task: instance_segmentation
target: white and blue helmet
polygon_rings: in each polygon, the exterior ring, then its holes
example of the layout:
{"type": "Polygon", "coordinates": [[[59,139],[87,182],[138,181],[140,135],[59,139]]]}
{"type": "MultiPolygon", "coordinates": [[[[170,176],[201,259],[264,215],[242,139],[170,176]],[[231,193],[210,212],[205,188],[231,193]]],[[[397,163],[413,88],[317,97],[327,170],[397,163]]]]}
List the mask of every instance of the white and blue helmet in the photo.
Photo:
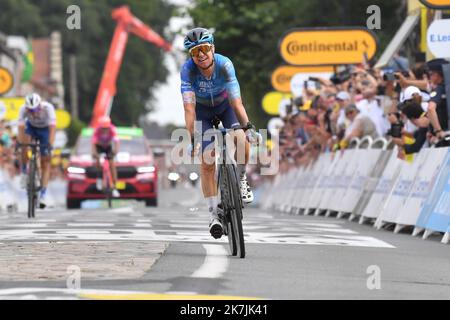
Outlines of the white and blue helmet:
{"type": "Polygon", "coordinates": [[[186,34],[184,41],[184,47],[187,51],[188,50],[200,44],[205,43],[214,44],[214,38],[213,36],[207,29],[198,27],[191,30],[186,34]]]}
{"type": "Polygon", "coordinates": [[[41,97],[36,93],[31,93],[25,97],[25,102],[26,108],[30,110],[34,110],[38,108],[40,105],[42,101],[41,97]]]}

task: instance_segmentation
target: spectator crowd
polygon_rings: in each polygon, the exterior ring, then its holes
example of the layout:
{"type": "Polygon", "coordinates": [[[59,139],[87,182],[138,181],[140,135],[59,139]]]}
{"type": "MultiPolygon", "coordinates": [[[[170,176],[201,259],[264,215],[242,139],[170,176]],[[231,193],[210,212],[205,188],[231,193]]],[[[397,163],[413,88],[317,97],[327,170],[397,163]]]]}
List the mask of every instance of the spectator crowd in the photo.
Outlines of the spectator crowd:
{"type": "MultiPolygon", "coordinates": [[[[0,170],[11,179],[20,174],[19,153],[16,147],[17,137],[17,133],[11,123],[1,118],[0,123],[0,170]]],[[[65,176],[65,170],[67,167],[69,154],[68,154],[60,149],[55,149],[52,154],[51,169],[51,179],[59,178],[64,180],[65,176]]]]}
{"type": "Polygon", "coordinates": [[[14,148],[16,141],[16,135],[14,134],[10,124],[8,124],[3,118],[0,122],[0,170],[4,170],[9,176],[9,177],[13,177],[18,174],[18,163],[14,152],[14,148]]]}
{"type": "Polygon", "coordinates": [[[450,145],[446,137],[449,129],[445,87],[444,66],[450,62],[444,59],[434,59],[427,62],[419,60],[410,66],[409,60],[396,54],[387,68],[376,69],[366,64],[347,66],[337,72],[329,79],[311,77],[305,82],[302,95],[291,99],[291,104],[280,116],[284,123],[279,130],[280,171],[285,172],[292,167],[308,164],[316,159],[321,152],[335,152],[346,149],[354,138],[360,139],[369,136],[374,140],[383,137],[392,145],[397,145],[399,159],[411,160],[414,154],[424,147],[433,145],[439,147],[450,145]]]}

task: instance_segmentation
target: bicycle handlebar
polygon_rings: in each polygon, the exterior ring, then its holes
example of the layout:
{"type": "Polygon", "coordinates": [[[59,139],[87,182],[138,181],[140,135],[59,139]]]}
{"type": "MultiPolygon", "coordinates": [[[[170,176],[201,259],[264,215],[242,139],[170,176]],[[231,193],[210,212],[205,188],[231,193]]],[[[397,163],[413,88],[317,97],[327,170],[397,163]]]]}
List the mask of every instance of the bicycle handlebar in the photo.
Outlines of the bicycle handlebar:
{"type": "Polygon", "coordinates": [[[247,127],[249,126],[245,126],[239,125],[240,126],[235,126],[231,128],[216,128],[218,129],[212,128],[219,131],[224,135],[229,132],[238,130],[242,130],[246,131],[251,128],[247,127]]]}

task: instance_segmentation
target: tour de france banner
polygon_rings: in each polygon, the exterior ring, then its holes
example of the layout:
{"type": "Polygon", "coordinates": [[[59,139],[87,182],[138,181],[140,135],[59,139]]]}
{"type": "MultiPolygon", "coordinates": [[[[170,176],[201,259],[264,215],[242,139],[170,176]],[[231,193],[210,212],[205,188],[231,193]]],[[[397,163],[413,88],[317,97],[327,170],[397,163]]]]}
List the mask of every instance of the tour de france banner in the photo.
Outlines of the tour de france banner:
{"type": "Polygon", "coordinates": [[[450,157],[450,148],[449,148],[440,173],[437,179],[434,187],[423,207],[416,224],[416,227],[427,229],[444,233],[450,231],[450,157]]]}
{"type": "Polygon", "coordinates": [[[360,27],[336,28],[303,28],[290,30],[282,37],[279,46],[279,50],[282,57],[286,62],[292,65],[306,66],[319,65],[332,65],[355,64],[364,62],[364,59],[368,61],[373,58],[377,50],[377,40],[373,32],[366,28],[360,27]]]}

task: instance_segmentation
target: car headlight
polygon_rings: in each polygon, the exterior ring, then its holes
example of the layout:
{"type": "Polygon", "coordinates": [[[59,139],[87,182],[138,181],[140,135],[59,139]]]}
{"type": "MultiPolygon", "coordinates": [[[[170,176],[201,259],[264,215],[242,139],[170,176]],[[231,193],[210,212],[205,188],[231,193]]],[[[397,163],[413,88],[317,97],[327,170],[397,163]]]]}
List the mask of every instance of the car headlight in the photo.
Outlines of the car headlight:
{"type": "Polygon", "coordinates": [[[168,175],[168,179],[172,181],[176,181],[180,178],[179,174],[174,172],[170,172],[168,175]]]}
{"type": "Polygon", "coordinates": [[[195,180],[199,179],[198,178],[198,174],[195,172],[191,172],[189,175],[189,179],[194,181],[195,180]]]}
{"type": "Polygon", "coordinates": [[[155,172],[155,167],[153,166],[147,166],[143,167],[138,167],[137,170],[138,173],[151,173],[155,172]]]}
{"type": "Polygon", "coordinates": [[[77,167],[68,167],[67,170],[68,173],[75,174],[85,174],[86,172],[85,168],[77,167]]]}

